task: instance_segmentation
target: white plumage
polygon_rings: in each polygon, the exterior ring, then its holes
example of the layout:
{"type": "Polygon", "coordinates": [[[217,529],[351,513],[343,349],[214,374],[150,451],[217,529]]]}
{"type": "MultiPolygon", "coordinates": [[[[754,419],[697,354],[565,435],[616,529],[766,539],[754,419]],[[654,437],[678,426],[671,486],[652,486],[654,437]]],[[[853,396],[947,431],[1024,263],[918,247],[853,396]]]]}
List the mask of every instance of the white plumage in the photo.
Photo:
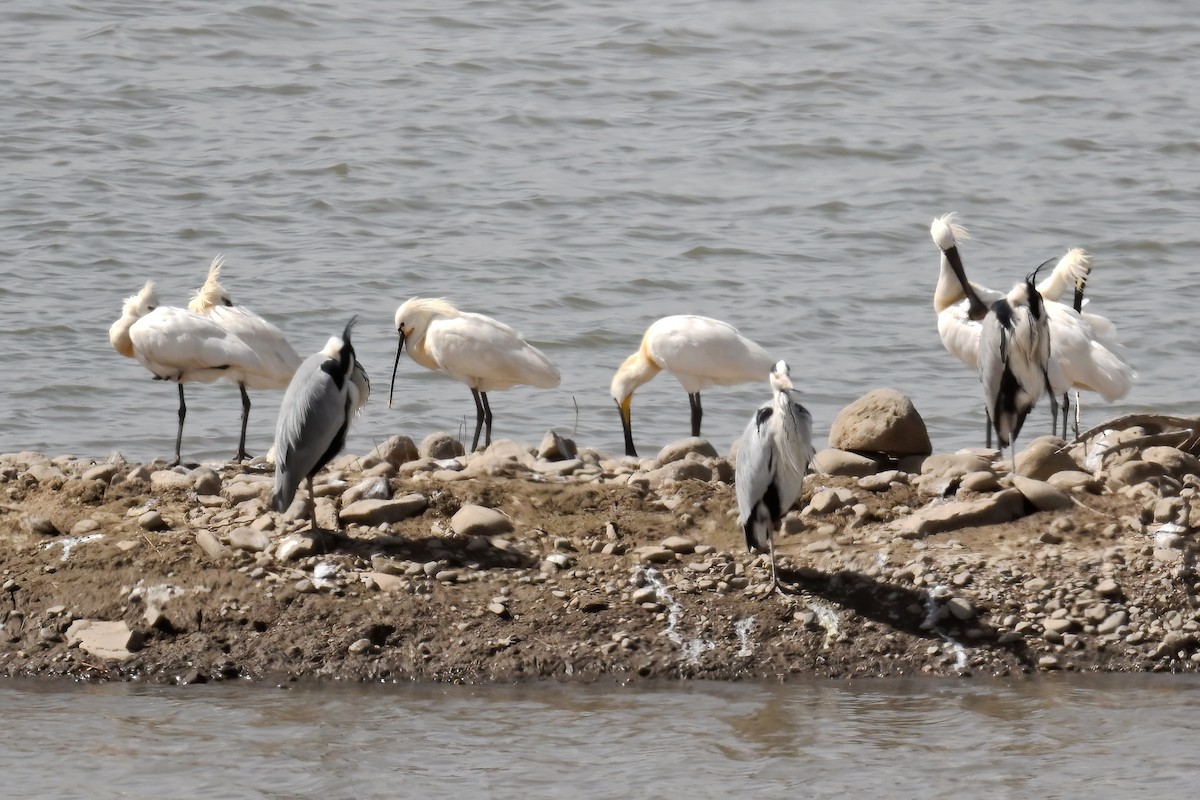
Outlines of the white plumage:
{"type": "Polygon", "coordinates": [[[742,435],[735,462],[735,485],[739,514],[738,520],[750,551],[770,550],[773,583],[780,588],[775,569],[774,538],[781,526],[783,517],[796,501],[802,491],[804,478],[814,454],[811,415],[799,401],[799,392],[794,389],[786,363],[780,360],[768,375],[773,395],[771,400],[759,407],[742,435]]]}
{"type": "Polygon", "coordinates": [[[717,385],[731,385],[758,380],[771,371],[774,362],[763,348],[740,334],[736,328],[719,320],[693,315],[677,315],[660,318],[645,330],[639,349],[622,363],[612,379],[610,393],[618,407],[623,427],[627,455],[636,456],[631,427],[631,402],[634,391],[663,370],[670,371],[689,395],[692,436],[699,436],[703,411],[700,399],[700,390],[717,385]]]}
{"type": "Polygon", "coordinates": [[[518,385],[528,385],[540,388],[554,388],[560,384],[560,373],[544,353],[524,340],[513,328],[485,315],[460,311],[443,299],[413,298],[400,305],[395,315],[395,325],[400,336],[392,379],[393,389],[400,356],[406,345],[413,360],[427,369],[444,372],[470,387],[476,404],[477,420],[472,449],[477,449],[481,430],[486,425],[485,447],[491,443],[492,416],[486,392],[508,389],[518,385]]]}
{"type": "Polygon", "coordinates": [[[284,395],[276,425],[275,446],[276,469],[272,507],[281,513],[291,505],[301,479],[308,483],[308,513],[315,526],[315,502],[312,487],[312,477],[342,449],[349,426],[359,410],[367,401],[370,391],[369,379],[356,356],[351,340],[351,332],[356,320],[351,318],[341,337],[331,337],[324,348],[304,361],[296,372],[284,395]]]}
{"type": "MultiPolygon", "coordinates": [[[[1064,430],[1067,416],[1067,390],[1072,387],[1097,392],[1108,403],[1126,396],[1132,386],[1136,373],[1126,360],[1112,323],[1102,316],[1082,312],[1057,300],[1068,290],[1081,290],[1091,271],[1091,257],[1081,248],[1072,248],[1059,260],[1049,276],[1035,287],[1044,300],[1052,345],[1048,374],[1053,395],[1064,397],[1064,430]]],[[[976,369],[982,318],[988,307],[1005,294],[967,281],[957,243],[967,235],[952,213],[933,219],[931,236],[941,252],[939,279],[935,290],[934,306],[938,316],[938,332],[944,347],[972,369],[976,369]],[[969,285],[978,301],[973,301],[966,290],[969,285]]]]}
{"type": "Polygon", "coordinates": [[[174,463],[179,463],[183,424],[186,414],[183,383],[207,383],[222,380],[239,385],[243,408],[237,460],[245,459],[245,439],[250,403],[246,389],[284,389],[300,360],[277,328],[251,312],[232,305],[217,281],[221,260],[219,256],[210,268],[209,279],[187,309],[160,305],[153,282],[147,282],[141,291],[124,302],[121,316],[109,329],[110,344],[121,354],[136,359],[157,379],[177,382],[180,401],[174,463]],[[213,298],[224,298],[220,305],[213,298]]]}

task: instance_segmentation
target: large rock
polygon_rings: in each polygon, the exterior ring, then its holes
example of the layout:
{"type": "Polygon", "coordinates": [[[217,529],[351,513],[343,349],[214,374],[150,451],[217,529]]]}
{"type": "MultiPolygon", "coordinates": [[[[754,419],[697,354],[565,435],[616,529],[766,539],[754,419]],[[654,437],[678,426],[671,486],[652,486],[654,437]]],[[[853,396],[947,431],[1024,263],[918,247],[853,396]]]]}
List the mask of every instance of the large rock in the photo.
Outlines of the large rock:
{"type": "Polygon", "coordinates": [[[344,507],[339,515],[342,523],[355,523],[367,526],[395,523],[423,513],[428,505],[428,500],[424,495],[413,493],[392,500],[372,499],[359,500],[344,507]]]}
{"type": "Polygon", "coordinates": [[[1146,462],[1160,465],[1167,469],[1173,476],[1180,477],[1190,474],[1200,475],[1200,460],[1186,452],[1174,447],[1166,446],[1155,446],[1144,449],[1141,454],[1141,459],[1146,462]]]}
{"type": "Polygon", "coordinates": [[[485,536],[505,533],[513,531],[513,525],[510,519],[500,511],[482,506],[471,504],[462,505],[453,516],[450,523],[452,530],[459,535],[468,536],[485,536]]]}
{"type": "Polygon", "coordinates": [[[77,644],[84,651],[99,658],[119,660],[129,659],[141,645],[141,636],[130,629],[125,621],[108,621],[76,620],[69,627],[66,634],[68,645],[77,644]]]}
{"type": "Polygon", "coordinates": [[[1028,447],[1017,455],[1017,474],[1038,481],[1046,481],[1056,473],[1066,471],[1080,471],[1080,465],[1069,455],[1069,447],[1065,441],[1058,437],[1046,435],[1038,437],[1031,442],[1028,447]]]}
{"type": "Polygon", "coordinates": [[[645,477],[650,487],[657,488],[670,481],[697,480],[707,482],[711,481],[713,477],[713,470],[702,462],[691,458],[674,461],[659,468],[646,473],[645,477]]]}
{"type": "Polygon", "coordinates": [[[363,480],[346,490],[342,495],[342,502],[347,505],[363,500],[390,500],[392,496],[390,484],[386,479],[380,476],[373,476],[363,480]]]}
{"type": "Polygon", "coordinates": [[[422,442],[419,448],[419,456],[441,460],[464,455],[465,451],[462,443],[452,437],[448,433],[440,432],[428,435],[422,442]]]}
{"type": "Polygon", "coordinates": [[[368,469],[382,462],[386,462],[397,468],[420,457],[419,450],[411,438],[403,435],[393,435],[369,452],[364,458],[362,464],[364,469],[368,469]]]}
{"type": "Polygon", "coordinates": [[[538,450],[538,458],[549,461],[559,461],[575,459],[578,454],[576,445],[573,440],[563,436],[555,431],[549,430],[545,435],[538,450]]]}
{"type": "Polygon", "coordinates": [[[874,390],[845,407],[834,420],[829,437],[829,447],[837,449],[864,452],[881,452],[893,457],[927,454],[932,452],[931,442],[924,422],[909,398],[897,390],[884,388],[874,390]]]}
{"type": "Polygon", "coordinates": [[[965,528],[1005,523],[1023,516],[1025,508],[1025,498],[1017,489],[1010,489],[975,500],[949,502],[929,505],[898,521],[897,526],[902,538],[915,538],[965,528]]]}
{"type": "Polygon", "coordinates": [[[662,448],[657,457],[657,461],[664,465],[684,459],[691,453],[695,453],[701,456],[717,458],[718,453],[708,440],[701,437],[689,437],[670,443],[662,448]]]}

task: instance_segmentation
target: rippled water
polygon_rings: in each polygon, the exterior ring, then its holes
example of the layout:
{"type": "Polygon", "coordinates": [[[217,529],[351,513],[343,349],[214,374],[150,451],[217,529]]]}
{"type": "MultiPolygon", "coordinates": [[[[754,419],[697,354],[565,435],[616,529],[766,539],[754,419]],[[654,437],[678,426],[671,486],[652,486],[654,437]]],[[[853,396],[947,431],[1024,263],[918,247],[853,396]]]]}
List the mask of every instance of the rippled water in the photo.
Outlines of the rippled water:
{"type": "Polygon", "coordinates": [[[1008,683],[926,680],[665,686],[607,687],[541,685],[481,688],[426,686],[403,688],[332,687],[287,691],[236,685],[178,689],[0,684],[5,723],[0,733],[0,762],[8,786],[22,797],[68,797],[86,785],[88,798],[495,797],[864,797],[980,798],[1039,797],[1185,798],[1194,792],[1200,682],[1190,677],[1061,678],[1008,683]]]}
{"type": "MultiPolygon", "coordinates": [[[[1137,388],[1114,408],[1085,398],[1085,425],[1136,408],[1195,413],[1200,194],[1194,78],[1200,52],[1200,20],[1187,2],[967,4],[932,0],[848,5],[785,2],[382,2],[55,2],[11,0],[0,7],[0,301],[5,311],[0,332],[0,448],[144,458],[170,454],[175,425],[176,392],[109,348],[105,333],[125,297],[153,277],[165,302],[184,303],[216,252],[227,254],[226,284],[235,298],[282,326],[301,353],[313,352],[354,313],[362,315],[358,348],[377,393],[348,445],[359,453],[390,434],[456,430],[474,410],[466,387],[402,361],[395,409],[382,401],[396,341],[391,314],[409,295],[440,295],[508,321],[545,349],[563,370],[562,388],[495,394],[496,436],[533,442],[551,425],[589,445],[620,452],[620,429],[607,389],[612,372],[650,321],[671,312],[697,312],[725,319],[791,362],[823,435],[838,408],[876,385],[894,385],[913,396],[940,448],[974,444],[981,435],[977,380],[939,346],[931,303],[937,261],[927,228],[933,215],[957,209],[976,234],[963,251],[975,279],[1001,287],[1072,244],[1094,252],[1093,309],[1113,317],[1139,370],[1137,388]]],[[[184,449],[189,457],[228,457],[236,447],[237,390],[217,385],[192,389],[184,449]]],[[[687,433],[687,403],[680,388],[665,376],[637,392],[634,431],[645,452],[687,433]]],[[[725,448],[763,397],[766,385],[709,391],[704,432],[725,448]]],[[[251,418],[251,452],[268,447],[281,393],[262,392],[251,418]]]]}

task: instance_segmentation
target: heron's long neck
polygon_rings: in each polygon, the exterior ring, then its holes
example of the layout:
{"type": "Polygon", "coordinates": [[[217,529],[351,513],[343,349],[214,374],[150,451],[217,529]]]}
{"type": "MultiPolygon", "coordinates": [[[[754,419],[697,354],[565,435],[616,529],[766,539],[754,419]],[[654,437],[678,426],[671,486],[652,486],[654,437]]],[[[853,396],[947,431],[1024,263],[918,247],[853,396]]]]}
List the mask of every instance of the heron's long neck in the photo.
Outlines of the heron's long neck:
{"type": "Polygon", "coordinates": [[[935,310],[939,313],[951,306],[965,299],[966,295],[963,287],[954,272],[944,252],[941,256],[939,278],[935,289],[934,302],[935,310]]]}
{"type": "Polygon", "coordinates": [[[409,335],[406,339],[405,345],[411,358],[419,365],[430,370],[437,371],[442,368],[431,355],[426,340],[426,331],[422,329],[419,333],[415,332],[409,335]]]}

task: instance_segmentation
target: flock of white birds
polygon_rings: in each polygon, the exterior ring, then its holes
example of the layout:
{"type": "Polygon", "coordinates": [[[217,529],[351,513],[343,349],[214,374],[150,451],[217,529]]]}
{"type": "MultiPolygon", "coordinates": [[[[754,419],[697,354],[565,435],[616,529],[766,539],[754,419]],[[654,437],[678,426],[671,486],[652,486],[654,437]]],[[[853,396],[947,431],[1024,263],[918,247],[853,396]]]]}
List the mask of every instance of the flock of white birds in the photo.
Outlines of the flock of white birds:
{"type": "MultiPolygon", "coordinates": [[[[370,385],[349,339],[353,320],[319,352],[302,362],[281,331],[256,313],[234,303],[219,281],[223,257],[212,261],[206,280],[186,308],[160,305],[152,281],[124,302],[121,317],[110,327],[110,342],[121,355],[134,358],[158,380],[176,382],[180,394],[174,464],[179,464],[185,409],[184,384],[223,380],[238,385],[243,407],[237,461],[246,459],[245,440],[250,401],[246,389],[286,389],[275,432],[276,510],[288,509],[302,480],[309,481],[308,510],[312,519],[311,477],[341,450],[347,428],[369,395],[370,385]]],[[[1107,318],[1083,311],[1083,292],[1091,271],[1091,257],[1078,247],[1067,252],[1044,280],[1035,284],[1036,271],[1005,294],[968,281],[958,247],[967,232],[948,214],[934,219],[930,233],[942,256],[934,298],[939,334],[946,349],[980,374],[988,416],[988,443],[994,428],[1001,446],[1011,446],[1027,414],[1044,392],[1050,396],[1057,431],[1058,398],[1062,398],[1064,436],[1071,389],[1087,389],[1111,402],[1128,394],[1135,376],[1107,318]]],[[[639,348],[617,368],[609,389],[622,423],[627,456],[637,456],[632,433],[631,403],[635,390],[664,370],[673,374],[689,395],[692,436],[700,436],[702,389],[768,379],[772,396],[751,418],[737,452],[736,477],[741,526],[751,549],[771,549],[774,576],[773,536],[797,497],[813,454],[811,417],[799,402],[785,366],[725,322],[701,316],[681,315],[660,318],[645,331],[639,348]]],[[[561,376],[548,357],[505,324],[482,314],[461,311],[442,299],[412,298],[399,306],[394,319],[399,338],[392,385],[404,347],[417,365],[446,374],[470,387],[477,411],[472,450],[490,444],[493,420],[487,393],[522,385],[553,389],[561,376]]]]}

